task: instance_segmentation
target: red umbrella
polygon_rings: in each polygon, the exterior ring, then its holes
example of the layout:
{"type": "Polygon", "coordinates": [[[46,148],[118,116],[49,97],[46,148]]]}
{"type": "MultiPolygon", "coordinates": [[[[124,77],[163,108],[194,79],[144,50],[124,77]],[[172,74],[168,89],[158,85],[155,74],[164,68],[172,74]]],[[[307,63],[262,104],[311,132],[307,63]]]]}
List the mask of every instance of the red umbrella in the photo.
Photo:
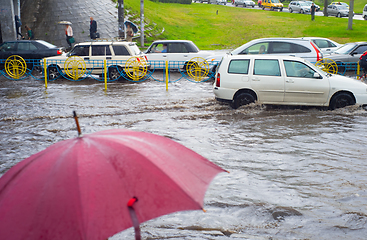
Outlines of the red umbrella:
{"type": "Polygon", "coordinates": [[[154,134],[117,129],[98,132],[59,142],[38,153],[33,155],[19,163],[5,173],[0,179],[0,239],[54,239],[86,239],[90,240],[95,239],[102,240],[132,226],[135,220],[137,229],[139,223],[167,214],[178,211],[202,209],[205,192],[212,179],[219,173],[225,171],[193,151],[174,141],[154,134]]]}

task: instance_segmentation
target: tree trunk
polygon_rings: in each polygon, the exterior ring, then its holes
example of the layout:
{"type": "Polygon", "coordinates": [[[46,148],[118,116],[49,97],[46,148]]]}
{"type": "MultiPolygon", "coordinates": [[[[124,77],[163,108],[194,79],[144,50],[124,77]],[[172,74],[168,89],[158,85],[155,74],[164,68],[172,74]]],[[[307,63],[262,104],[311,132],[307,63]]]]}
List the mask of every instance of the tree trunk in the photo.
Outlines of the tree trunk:
{"type": "Polygon", "coordinates": [[[328,17],[326,16],[328,16],[327,10],[328,4],[328,0],[324,0],[324,7],[323,12],[324,16],[328,17]]]}
{"type": "Polygon", "coordinates": [[[352,26],[353,24],[353,20],[354,4],[354,0],[350,0],[349,5],[349,11],[348,26],[348,30],[353,30],[352,26]]]}

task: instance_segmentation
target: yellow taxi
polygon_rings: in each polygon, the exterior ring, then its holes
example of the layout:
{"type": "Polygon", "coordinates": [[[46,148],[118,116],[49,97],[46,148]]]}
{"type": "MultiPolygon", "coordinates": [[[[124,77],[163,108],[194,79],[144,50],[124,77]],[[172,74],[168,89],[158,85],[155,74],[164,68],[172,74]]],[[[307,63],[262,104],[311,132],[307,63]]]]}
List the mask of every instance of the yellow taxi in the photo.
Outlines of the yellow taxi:
{"type": "Polygon", "coordinates": [[[329,5],[341,5],[347,7],[349,10],[349,5],[347,3],[343,2],[333,2],[329,5]]]}
{"type": "Polygon", "coordinates": [[[270,10],[274,10],[276,9],[280,11],[284,10],[283,9],[283,4],[278,0],[263,0],[262,3],[262,9],[264,10],[265,8],[269,8],[270,10]]]}

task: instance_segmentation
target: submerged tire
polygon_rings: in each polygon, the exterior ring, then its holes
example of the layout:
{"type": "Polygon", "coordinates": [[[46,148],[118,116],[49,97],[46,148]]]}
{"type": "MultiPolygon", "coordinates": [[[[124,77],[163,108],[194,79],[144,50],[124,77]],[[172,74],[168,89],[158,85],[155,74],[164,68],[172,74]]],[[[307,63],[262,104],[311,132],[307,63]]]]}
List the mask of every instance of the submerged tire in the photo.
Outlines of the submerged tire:
{"type": "Polygon", "coordinates": [[[59,78],[60,74],[61,75],[59,67],[55,65],[50,65],[52,66],[48,66],[47,71],[48,76],[47,74],[49,80],[53,80],[59,78]]]}
{"type": "Polygon", "coordinates": [[[329,109],[332,110],[339,108],[342,108],[350,105],[354,105],[355,103],[355,101],[352,95],[349,93],[341,92],[343,93],[338,93],[332,97],[331,101],[330,99],[329,109]]]}
{"type": "Polygon", "coordinates": [[[121,76],[120,72],[122,72],[121,68],[117,66],[112,66],[108,68],[108,74],[109,80],[118,80],[122,77],[121,76]]]}
{"type": "Polygon", "coordinates": [[[233,109],[237,109],[239,107],[243,105],[247,105],[251,103],[255,102],[255,98],[252,94],[248,93],[241,93],[237,95],[236,95],[233,100],[231,104],[231,106],[233,109]]]}

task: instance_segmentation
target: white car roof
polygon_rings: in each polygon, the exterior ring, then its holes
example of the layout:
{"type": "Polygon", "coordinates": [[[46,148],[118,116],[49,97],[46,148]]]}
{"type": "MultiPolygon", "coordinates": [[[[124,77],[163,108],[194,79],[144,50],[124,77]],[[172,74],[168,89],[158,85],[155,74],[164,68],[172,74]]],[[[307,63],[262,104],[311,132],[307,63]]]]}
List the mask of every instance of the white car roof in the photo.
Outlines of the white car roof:
{"type": "Polygon", "coordinates": [[[267,59],[292,60],[296,60],[302,62],[308,62],[308,61],[302,58],[296,57],[295,56],[283,55],[264,54],[263,54],[253,54],[249,55],[227,55],[224,57],[230,60],[237,59],[267,59]]]}

